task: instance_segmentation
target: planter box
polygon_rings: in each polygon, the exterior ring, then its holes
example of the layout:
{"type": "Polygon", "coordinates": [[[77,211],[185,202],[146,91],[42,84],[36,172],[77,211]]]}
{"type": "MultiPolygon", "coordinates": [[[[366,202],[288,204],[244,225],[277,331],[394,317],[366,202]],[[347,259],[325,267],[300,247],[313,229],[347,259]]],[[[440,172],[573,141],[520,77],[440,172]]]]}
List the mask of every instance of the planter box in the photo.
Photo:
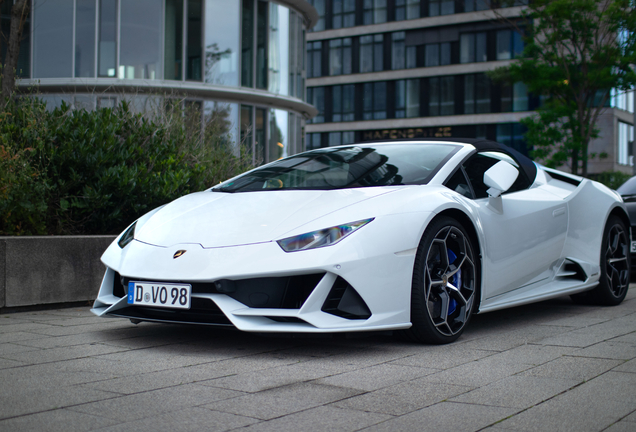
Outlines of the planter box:
{"type": "Polygon", "coordinates": [[[32,236],[0,237],[0,308],[7,308],[95,300],[105,268],[99,258],[116,236],[107,236],[32,236]]]}

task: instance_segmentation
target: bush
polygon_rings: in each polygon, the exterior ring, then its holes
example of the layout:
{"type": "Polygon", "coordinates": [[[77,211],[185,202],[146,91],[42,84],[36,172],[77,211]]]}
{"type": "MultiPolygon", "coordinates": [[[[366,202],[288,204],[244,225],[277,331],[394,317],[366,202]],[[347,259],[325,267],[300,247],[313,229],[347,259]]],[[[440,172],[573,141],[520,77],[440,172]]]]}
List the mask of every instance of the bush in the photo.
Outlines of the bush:
{"type": "Polygon", "coordinates": [[[588,176],[610,188],[615,190],[631,177],[633,176],[624,172],[616,171],[606,171],[599,174],[593,175],[588,176]]]}
{"type": "Polygon", "coordinates": [[[94,111],[72,110],[67,104],[48,112],[43,102],[32,99],[24,99],[16,103],[9,103],[0,115],[0,192],[2,199],[0,229],[1,234],[113,234],[119,232],[142,214],[179,196],[206,188],[251,167],[251,156],[235,156],[227,132],[226,116],[222,112],[201,127],[199,112],[184,112],[178,104],[165,113],[156,113],[154,120],[132,112],[125,101],[115,109],[105,108],[94,111]]]}

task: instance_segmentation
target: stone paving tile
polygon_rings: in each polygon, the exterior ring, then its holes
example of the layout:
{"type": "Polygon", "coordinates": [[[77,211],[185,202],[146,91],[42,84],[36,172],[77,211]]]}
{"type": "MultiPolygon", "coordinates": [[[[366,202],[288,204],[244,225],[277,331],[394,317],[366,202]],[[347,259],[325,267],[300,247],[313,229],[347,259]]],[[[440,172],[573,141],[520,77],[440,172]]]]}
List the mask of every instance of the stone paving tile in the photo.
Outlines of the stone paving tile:
{"type": "Polygon", "coordinates": [[[557,395],[577,385],[579,381],[550,378],[542,378],[527,376],[512,376],[468,392],[450,399],[450,401],[464,403],[516,408],[528,408],[557,395]]]}
{"type": "Polygon", "coordinates": [[[421,346],[420,350],[417,355],[408,356],[393,361],[392,364],[396,364],[408,366],[413,366],[431,368],[443,370],[493,355],[493,351],[466,348],[464,344],[454,344],[438,346],[421,346]]]}
{"type": "Polygon", "coordinates": [[[549,378],[573,380],[580,382],[586,381],[595,377],[623,363],[622,361],[611,359],[601,359],[582,357],[564,356],[547,363],[527,370],[519,374],[521,376],[531,376],[549,378]]]}
{"type": "Polygon", "coordinates": [[[331,406],[323,406],[319,407],[267,421],[263,421],[246,428],[241,431],[250,432],[254,431],[263,432],[297,432],[301,431],[322,432],[356,431],[392,418],[392,416],[382,414],[343,409],[331,406]]]}
{"type": "MultiPolygon", "coordinates": [[[[18,388],[12,385],[10,394],[2,393],[0,396],[0,419],[4,419],[39,412],[71,406],[73,405],[113,398],[115,394],[88,389],[75,388],[71,390],[67,387],[46,387],[18,388]]],[[[40,377],[40,380],[45,380],[47,377],[40,377]]]]}
{"type": "Polygon", "coordinates": [[[36,431],[57,432],[76,432],[91,431],[106,426],[118,423],[118,421],[101,417],[76,412],[66,409],[57,409],[18,417],[5,420],[0,420],[0,430],[4,431],[19,432],[32,432],[36,431]]]}
{"type": "Polygon", "coordinates": [[[7,386],[11,386],[19,390],[33,388],[63,387],[114,378],[116,375],[108,373],[98,372],[94,370],[90,370],[84,371],[74,368],[74,361],[67,361],[32,365],[26,365],[0,371],[0,382],[7,386]]]}
{"type": "Polygon", "coordinates": [[[614,359],[628,360],[636,357],[636,343],[615,342],[613,339],[612,341],[601,342],[586,348],[577,350],[571,353],[572,356],[614,359]]]}
{"type": "Polygon", "coordinates": [[[494,360],[506,362],[536,366],[556,359],[562,356],[574,352],[578,348],[570,347],[548,346],[529,344],[525,344],[508,350],[494,354],[489,357],[494,360]]]}
{"type": "Polygon", "coordinates": [[[513,325],[508,328],[501,329],[490,333],[486,336],[466,342],[465,344],[466,348],[470,348],[495,351],[505,351],[525,344],[534,343],[548,338],[557,336],[563,333],[566,328],[569,331],[571,329],[563,327],[541,326],[537,325],[520,329],[517,329],[517,325],[513,325]]]}
{"type": "Polygon", "coordinates": [[[609,372],[588,381],[577,387],[548,401],[544,402],[501,422],[500,427],[524,431],[571,431],[575,430],[588,431],[601,431],[632,412],[636,409],[636,398],[634,398],[634,389],[636,385],[636,374],[609,372]]]}
{"type": "Polygon", "coordinates": [[[27,341],[28,340],[45,339],[48,337],[41,335],[24,331],[17,331],[5,332],[0,326],[0,343],[19,342],[27,341]]]}
{"type": "Polygon", "coordinates": [[[307,383],[298,383],[293,385],[285,386],[267,390],[205,405],[205,408],[247,416],[264,420],[268,420],[330,403],[355,396],[359,391],[345,388],[307,383]]]}
{"type": "Polygon", "coordinates": [[[531,368],[531,365],[506,361],[506,359],[500,359],[496,356],[492,356],[458,366],[423,377],[422,380],[431,383],[440,383],[460,385],[471,387],[480,387],[531,368]]]}
{"type": "Polygon", "coordinates": [[[636,344],[636,332],[631,332],[631,333],[612,339],[613,342],[620,342],[627,343],[636,344]]]}
{"type": "Polygon", "coordinates": [[[243,428],[259,421],[249,417],[209,410],[204,408],[195,407],[193,408],[183,408],[163,414],[158,414],[138,420],[118,424],[113,426],[97,429],[96,430],[100,432],[128,432],[132,431],[139,432],[197,432],[204,431],[208,432],[223,431],[239,428],[243,428]]]}
{"type": "Polygon", "coordinates": [[[70,407],[71,410],[88,414],[97,415],[117,420],[124,421],[138,420],[173,411],[178,411],[183,408],[199,406],[213,402],[237,397],[244,394],[239,392],[202,386],[195,384],[185,384],[180,386],[161,389],[113,398],[95,403],[89,403],[70,407]]]}
{"type": "Polygon", "coordinates": [[[370,392],[335,403],[337,407],[380,413],[398,416],[426,407],[471,390],[471,387],[446,384],[429,383],[421,379],[417,379],[370,392]]]}
{"type": "Polygon", "coordinates": [[[28,346],[21,345],[14,343],[0,343],[0,357],[2,357],[6,354],[10,354],[26,352],[31,351],[37,351],[41,349],[28,346]]]}
{"type": "Polygon", "coordinates": [[[438,369],[425,368],[410,366],[404,366],[392,363],[387,363],[343,373],[320,379],[316,381],[318,383],[369,391],[377,390],[389,386],[419,378],[432,373],[438,372],[438,369]]]}
{"type": "Polygon", "coordinates": [[[623,421],[619,421],[619,422],[612,424],[609,428],[605,429],[604,428],[604,432],[633,432],[636,428],[636,424],[629,422],[623,421]]]}
{"type": "Polygon", "coordinates": [[[365,432],[386,432],[423,430],[441,432],[468,432],[477,431],[515,413],[517,410],[513,408],[507,408],[449,402],[443,402],[384,422],[374,426],[364,429],[365,432]]]}
{"type": "Polygon", "coordinates": [[[609,339],[631,333],[634,327],[627,327],[619,323],[617,319],[586,327],[573,330],[553,337],[549,337],[536,342],[545,345],[552,345],[578,347],[584,348],[609,339]]]}
{"type": "Polygon", "coordinates": [[[586,316],[585,312],[574,316],[570,316],[563,318],[559,318],[555,320],[549,321],[544,321],[538,325],[545,326],[552,326],[569,327],[580,328],[587,327],[591,325],[597,324],[608,321],[611,318],[605,317],[601,317],[595,318],[586,316]]]}
{"type": "Polygon", "coordinates": [[[61,347],[35,351],[12,353],[3,354],[2,357],[6,359],[19,361],[26,364],[36,364],[93,356],[121,351],[123,349],[116,347],[108,346],[100,344],[86,344],[70,347],[61,347]]]}
{"type": "Polygon", "coordinates": [[[0,358],[0,370],[4,370],[13,368],[18,367],[24,365],[24,363],[17,361],[4,359],[0,358]]]}

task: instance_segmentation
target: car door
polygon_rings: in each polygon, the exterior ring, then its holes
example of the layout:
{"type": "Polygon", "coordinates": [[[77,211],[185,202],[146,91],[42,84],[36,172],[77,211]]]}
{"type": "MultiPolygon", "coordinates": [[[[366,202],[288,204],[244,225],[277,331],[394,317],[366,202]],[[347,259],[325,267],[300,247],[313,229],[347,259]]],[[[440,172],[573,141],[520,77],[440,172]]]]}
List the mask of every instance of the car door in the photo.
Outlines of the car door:
{"type": "MultiPolygon", "coordinates": [[[[498,198],[489,198],[486,192],[488,188],[483,181],[484,173],[497,162],[504,160],[518,167],[517,163],[508,155],[497,152],[481,152],[472,156],[463,164],[459,172],[466,178],[470,190],[463,194],[473,199],[484,235],[483,255],[483,299],[488,299],[518,289],[530,283],[548,282],[551,278],[550,270],[561,256],[567,232],[568,210],[566,202],[561,198],[540,187],[530,188],[530,182],[522,170],[512,187],[498,198]]],[[[457,179],[450,178],[451,189],[458,190],[455,185],[457,179]]]]}

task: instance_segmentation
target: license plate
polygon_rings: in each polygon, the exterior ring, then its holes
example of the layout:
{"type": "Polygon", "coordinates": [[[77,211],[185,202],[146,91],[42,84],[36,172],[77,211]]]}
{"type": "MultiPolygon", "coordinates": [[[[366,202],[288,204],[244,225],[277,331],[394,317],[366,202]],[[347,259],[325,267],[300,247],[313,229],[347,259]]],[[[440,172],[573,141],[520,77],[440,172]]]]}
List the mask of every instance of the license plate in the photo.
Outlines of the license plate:
{"type": "Polygon", "coordinates": [[[632,241],[631,244],[631,253],[636,253],[636,241],[632,241]]]}
{"type": "Polygon", "coordinates": [[[128,294],[127,303],[133,305],[138,305],[160,307],[180,309],[190,309],[191,299],[191,285],[187,284],[179,284],[155,282],[142,282],[130,281],[128,285],[128,294]]]}

